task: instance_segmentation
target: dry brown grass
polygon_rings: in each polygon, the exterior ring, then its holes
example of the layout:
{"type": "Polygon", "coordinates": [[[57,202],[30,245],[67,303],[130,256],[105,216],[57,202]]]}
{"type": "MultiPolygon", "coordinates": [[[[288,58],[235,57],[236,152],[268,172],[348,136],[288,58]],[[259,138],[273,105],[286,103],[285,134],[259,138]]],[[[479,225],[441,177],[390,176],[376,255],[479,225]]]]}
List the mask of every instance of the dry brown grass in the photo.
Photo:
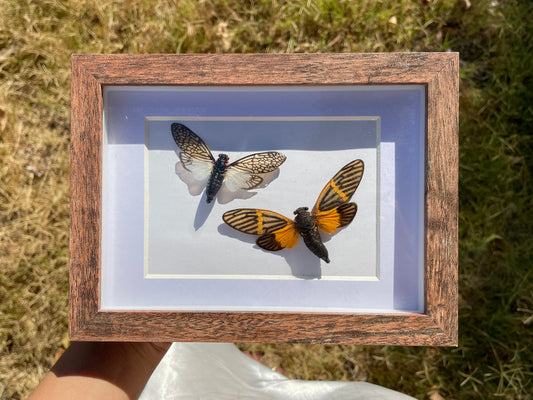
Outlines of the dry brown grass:
{"type": "MultiPolygon", "coordinates": [[[[0,173],[2,184],[0,191],[0,248],[2,272],[0,279],[1,329],[0,334],[2,354],[0,366],[4,383],[13,383],[22,388],[32,388],[50,363],[50,355],[54,353],[65,333],[67,292],[68,224],[68,138],[66,130],[58,131],[50,127],[54,117],[34,110],[29,110],[26,104],[9,101],[1,104],[3,113],[0,173]]],[[[3,93],[2,97],[18,96],[10,91],[3,93]]],[[[8,398],[14,394],[7,392],[8,398]]]]}
{"type": "Polygon", "coordinates": [[[81,53],[276,52],[441,51],[452,47],[462,53],[461,192],[461,347],[454,349],[297,345],[241,345],[263,362],[295,379],[368,380],[424,399],[435,393],[451,398],[484,398],[495,397],[530,399],[533,362],[531,348],[532,278],[528,270],[533,254],[527,221],[531,219],[531,142],[525,135],[531,133],[532,75],[531,5],[520,1],[497,2],[454,0],[433,1],[261,0],[251,1],[221,0],[131,0],[0,0],[0,399],[24,399],[55,360],[56,353],[67,345],[68,171],[70,84],[70,54],[81,53]]]}

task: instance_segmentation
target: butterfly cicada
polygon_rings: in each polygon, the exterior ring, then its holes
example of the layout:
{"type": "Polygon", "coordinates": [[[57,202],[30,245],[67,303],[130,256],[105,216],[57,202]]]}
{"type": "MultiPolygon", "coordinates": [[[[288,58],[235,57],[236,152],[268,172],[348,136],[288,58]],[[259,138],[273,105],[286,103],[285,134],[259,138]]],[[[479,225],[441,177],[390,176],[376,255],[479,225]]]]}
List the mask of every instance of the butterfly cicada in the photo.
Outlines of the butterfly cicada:
{"type": "Polygon", "coordinates": [[[262,174],[266,174],[275,170],[286,160],[286,156],[278,152],[264,152],[249,155],[229,164],[229,156],[220,153],[216,161],[208,147],[202,139],[184,125],[174,122],[171,126],[171,133],[176,143],[181,150],[179,157],[184,168],[192,173],[194,178],[199,181],[207,180],[206,191],[207,204],[211,202],[223,184],[231,193],[243,188],[247,190],[255,188],[263,182],[262,174]]]}
{"type": "Polygon", "coordinates": [[[223,220],[231,227],[242,232],[250,234],[261,235],[256,241],[257,245],[265,250],[276,251],[286,248],[292,248],[298,240],[298,234],[302,237],[307,247],[318,257],[328,263],[330,262],[328,252],[321,239],[318,228],[332,234],[338,228],[348,225],[355,217],[357,210],[357,206],[354,202],[348,203],[360,183],[364,169],[364,164],[362,160],[355,160],[345,166],[329,181],[320,194],[310,214],[307,207],[300,207],[294,211],[295,216],[294,221],[275,212],[261,209],[236,209],[224,213],[223,220]]]}

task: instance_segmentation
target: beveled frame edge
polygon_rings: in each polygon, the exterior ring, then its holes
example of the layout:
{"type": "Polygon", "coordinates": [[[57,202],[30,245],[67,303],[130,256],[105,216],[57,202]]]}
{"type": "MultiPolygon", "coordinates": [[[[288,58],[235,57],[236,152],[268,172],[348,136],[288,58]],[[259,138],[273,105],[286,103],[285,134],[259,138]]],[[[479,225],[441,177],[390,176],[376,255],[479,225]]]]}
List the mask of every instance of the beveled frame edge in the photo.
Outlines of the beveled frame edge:
{"type": "Polygon", "coordinates": [[[263,342],[278,343],[285,342],[378,345],[428,345],[457,346],[458,256],[458,124],[459,58],[457,53],[388,53],[384,54],[236,54],[214,55],[76,55],[72,56],[71,165],[71,200],[69,333],[71,340],[263,342]],[[425,221],[425,314],[381,314],[262,312],[205,312],[99,311],[101,251],[102,135],[103,85],[217,86],[370,85],[416,84],[427,87],[425,221]]]}

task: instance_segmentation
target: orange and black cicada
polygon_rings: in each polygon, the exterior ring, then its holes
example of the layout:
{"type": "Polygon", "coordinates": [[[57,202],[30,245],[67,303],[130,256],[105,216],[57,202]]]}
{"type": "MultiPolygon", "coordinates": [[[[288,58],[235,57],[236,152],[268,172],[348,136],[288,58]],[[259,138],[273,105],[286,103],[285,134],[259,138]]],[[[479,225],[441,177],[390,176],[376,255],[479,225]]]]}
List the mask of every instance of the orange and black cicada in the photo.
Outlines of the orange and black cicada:
{"type": "Polygon", "coordinates": [[[179,157],[183,167],[192,173],[195,180],[200,181],[206,181],[206,195],[207,203],[211,202],[223,184],[231,193],[242,189],[249,190],[255,188],[263,182],[261,175],[269,173],[277,169],[286,159],[285,155],[274,151],[258,153],[249,155],[229,164],[229,156],[220,153],[216,161],[208,147],[202,139],[184,125],[174,122],[171,126],[171,133],[176,143],[181,150],[179,157]]]}
{"type": "Polygon", "coordinates": [[[275,212],[261,209],[237,209],[229,211],[223,214],[223,220],[230,226],[235,229],[248,234],[262,235],[255,241],[257,245],[265,250],[276,251],[286,248],[292,248],[296,243],[300,234],[310,251],[326,262],[330,262],[327,250],[321,239],[318,228],[328,233],[332,233],[341,227],[348,225],[355,217],[357,210],[357,206],[355,202],[348,203],[355,192],[362,178],[364,170],[364,164],[362,160],[355,160],[343,167],[328,183],[321,192],[310,214],[307,207],[300,207],[294,211],[295,216],[294,221],[275,212]]]}

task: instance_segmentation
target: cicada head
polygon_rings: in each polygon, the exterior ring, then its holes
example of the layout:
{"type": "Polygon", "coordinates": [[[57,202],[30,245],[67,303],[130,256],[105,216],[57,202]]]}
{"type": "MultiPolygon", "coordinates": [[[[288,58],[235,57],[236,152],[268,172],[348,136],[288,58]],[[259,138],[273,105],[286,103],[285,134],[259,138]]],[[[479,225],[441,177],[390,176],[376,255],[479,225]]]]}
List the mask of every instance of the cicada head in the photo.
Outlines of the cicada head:
{"type": "Polygon", "coordinates": [[[309,214],[308,209],[308,207],[300,207],[294,211],[294,215],[300,216],[304,215],[309,214]]]}
{"type": "Polygon", "coordinates": [[[217,168],[220,170],[225,170],[226,168],[229,164],[229,158],[227,154],[222,154],[224,153],[220,154],[219,153],[217,161],[215,163],[216,168],[217,168]]]}
{"type": "Polygon", "coordinates": [[[229,164],[229,156],[225,154],[222,153],[218,155],[218,160],[217,158],[216,164],[222,166],[226,166],[226,168],[229,164]]]}

